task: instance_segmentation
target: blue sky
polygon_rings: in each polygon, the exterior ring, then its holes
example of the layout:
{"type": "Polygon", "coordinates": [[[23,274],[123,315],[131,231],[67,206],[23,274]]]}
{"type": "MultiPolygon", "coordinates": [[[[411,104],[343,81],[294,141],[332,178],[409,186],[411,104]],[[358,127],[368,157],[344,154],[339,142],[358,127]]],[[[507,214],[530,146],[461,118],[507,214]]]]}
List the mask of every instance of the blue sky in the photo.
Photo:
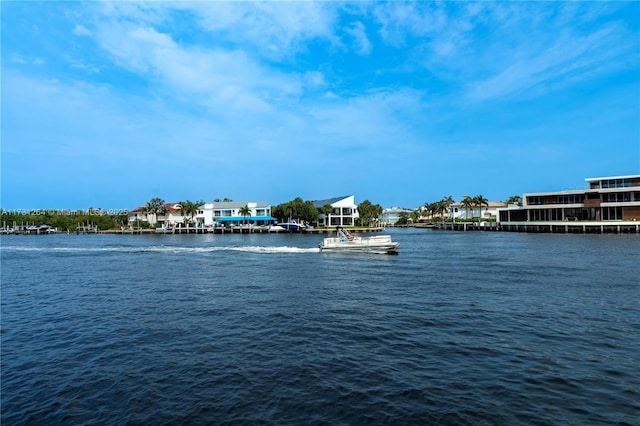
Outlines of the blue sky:
{"type": "Polygon", "coordinates": [[[4,209],[56,208],[77,209],[92,207],[131,209],[157,196],[169,201],[229,198],[238,201],[267,201],[275,205],[299,197],[310,200],[349,195],[384,206],[415,207],[450,195],[458,202],[465,194],[500,201],[517,194],[586,187],[585,178],[640,173],[640,2],[632,2],[214,2],[2,2],[1,205],[4,209]]]}

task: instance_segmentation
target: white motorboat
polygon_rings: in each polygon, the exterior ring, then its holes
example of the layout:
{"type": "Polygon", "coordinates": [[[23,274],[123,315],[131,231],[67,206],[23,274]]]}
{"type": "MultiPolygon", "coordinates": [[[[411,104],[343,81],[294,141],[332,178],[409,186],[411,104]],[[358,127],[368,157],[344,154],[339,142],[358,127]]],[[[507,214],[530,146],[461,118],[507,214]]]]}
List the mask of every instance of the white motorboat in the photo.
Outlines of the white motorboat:
{"type": "Polygon", "coordinates": [[[285,229],[286,231],[291,232],[302,232],[308,227],[302,223],[297,222],[296,220],[289,220],[288,222],[278,223],[276,225],[281,227],[285,229]]]}
{"type": "Polygon", "coordinates": [[[391,241],[391,236],[387,235],[378,235],[363,237],[352,235],[341,227],[337,227],[337,236],[333,237],[324,238],[323,242],[319,244],[320,251],[359,251],[389,254],[398,254],[399,243],[391,241]]]}
{"type": "Polygon", "coordinates": [[[270,225],[268,228],[268,232],[272,233],[285,232],[287,231],[287,229],[281,226],[277,225],[270,225]]]}

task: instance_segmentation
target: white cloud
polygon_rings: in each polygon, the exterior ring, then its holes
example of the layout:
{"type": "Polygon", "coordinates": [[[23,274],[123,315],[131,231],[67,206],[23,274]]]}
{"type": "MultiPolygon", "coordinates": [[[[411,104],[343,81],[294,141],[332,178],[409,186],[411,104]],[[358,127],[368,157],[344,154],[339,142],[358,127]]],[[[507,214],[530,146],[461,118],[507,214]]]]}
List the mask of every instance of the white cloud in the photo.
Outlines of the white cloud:
{"type": "Polygon", "coordinates": [[[44,64],[44,60],[42,58],[36,57],[25,57],[25,56],[14,53],[10,55],[10,61],[14,63],[25,65],[29,64],[34,65],[40,65],[44,64]]]}
{"type": "Polygon", "coordinates": [[[372,45],[367,36],[365,27],[362,22],[358,21],[353,23],[347,29],[346,27],[346,32],[353,37],[354,41],[355,49],[356,53],[362,56],[365,56],[371,53],[372,49],[372,45]]]}
{"type": "Polygon", "coordinates": [[[320,72],[316,71],[309,71],[305,72],[303,78],[305,83],[308,87],[315,88],[325,88],[328,84],[326,80],[324,75],[320,72]]]}
{"type": "Polygon", "coordinates": [[[88,29],[82,25],[78,24],[77,24],[72,31],[74,35],[81,36],[91,36],[92,32],[88,29]]]}
{"type": "Polygon", "coordinates": [[[573,84],[604,72],[612,72],[629,65],[623,60],[632,48],[624,43],[620,44],[616,40],[620,35],[620,30],[609,25],[589,34],[579,35],[568,30],[531,44],[530,49],[514,53],[510,58],[511,62],[502,70],[496,69],[496,73],[487,79],[478,81],[472,87],[470,93],[473,99],[478,100],[514,95],[532,97],[573,84]]]}

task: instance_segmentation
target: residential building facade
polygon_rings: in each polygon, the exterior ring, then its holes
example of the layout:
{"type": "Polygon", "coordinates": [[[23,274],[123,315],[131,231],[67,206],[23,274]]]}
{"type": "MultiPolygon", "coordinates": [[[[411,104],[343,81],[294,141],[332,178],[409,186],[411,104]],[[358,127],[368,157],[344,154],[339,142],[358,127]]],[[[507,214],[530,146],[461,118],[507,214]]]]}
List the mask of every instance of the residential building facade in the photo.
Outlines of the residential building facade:
{"type": "Polygon", "coordinates": [[[185,223],[185,218],[182,214],[181,209],[181,205],[178,203],[166,203],[165,206],[166,213],[162,215],[157,215],[151,212],[147,212],[145,206],[141,206],[129,211],[129,218],[128,216],[129,223],[142,222],[147,222],[150,226],[163,225],[172,225],[185,223]]]}
{"type": "Polygon", "coordinates": [[[402,213],[406,213],[406,214],[411,216],[412,210],[395,207],[392,207],[387,209],[383,209],[381,216],[379,218],[382,225],[393,225],[397,223],[402,213]]]}
{"type": "Polygon", "coordinates": [[[207,203],[200,207],[195,217],[197,226],[199,227],[230,226],[242,224],[247,224],[263,226],[272,224],[276,222],[275,218],[271,216],[271,205],[266,202],[245,202],[224,201],[207,203]],[[240,212],[246,206],[249,210],[251,215],[243,216],[240,212]]]}
{"type": "Polygon", "coordinates": [[[337,197],[329,199],[313,201],[313,205],[319,210],[324,206],[328,204],[333,208],[332,212],[328,214],[321,213],[317,223],[321,226],[355,226],[355,221],[359,216],[354,195],[349,196],[337,197]]]}
{"type": "Polygon", "coordinates": [[[486,205],[465,207],[462,203],[452,203],[449,208],[448,217],[450,219],[457,220],[455,219],[462,220],[476,218],[493,219],[497,218],[500,209],[507,207],[506,203],[489,201],[486,205]]]}
{"type": "Polygon", "coordinates": [[[590,178],[585,179],[588,185],[588,189],[582,189],[551,192],[524,193],[522,207],[512,206],[499,210],[499,222],[526,222],[581,221],[640,221],[640,175],[619,176],[590,178]]]}

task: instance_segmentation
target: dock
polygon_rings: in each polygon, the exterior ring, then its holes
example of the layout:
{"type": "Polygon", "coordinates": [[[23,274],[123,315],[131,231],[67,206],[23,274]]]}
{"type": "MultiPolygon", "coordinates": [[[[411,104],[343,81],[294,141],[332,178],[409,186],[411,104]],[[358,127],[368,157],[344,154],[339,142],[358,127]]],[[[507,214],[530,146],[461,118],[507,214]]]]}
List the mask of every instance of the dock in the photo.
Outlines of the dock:
{"type": "Polygon", "coordinates": [[[522,232],[531,233],[602,234],[640,234],[640,222],[636,221],[539,221],[536,222],[533,221],[529,222],[445,222],[437,224],[434,229],[444,230],[463,231],[522,232]]]}
{"type": "MultiPolygon", "coordinates": [[[[301,231],[291,231],[287,230],[277,231],[270,230],[268,226],[250,226],[219,227],[176,227],[169,229],[160,228],[156,229],[142,228],[124,228],[98,231],[102,234],[129,234],[133,235],[148,234],[242,234],[272,234],[276,233],[283,234],[335,234],[335,227],[323,228],[312,228],[301,231]]],[[[379,227],[359,227],[355,228],[350,228],[348,232],[355,233],[365,233],[380,232],[385,228],[379,227]]]]}

